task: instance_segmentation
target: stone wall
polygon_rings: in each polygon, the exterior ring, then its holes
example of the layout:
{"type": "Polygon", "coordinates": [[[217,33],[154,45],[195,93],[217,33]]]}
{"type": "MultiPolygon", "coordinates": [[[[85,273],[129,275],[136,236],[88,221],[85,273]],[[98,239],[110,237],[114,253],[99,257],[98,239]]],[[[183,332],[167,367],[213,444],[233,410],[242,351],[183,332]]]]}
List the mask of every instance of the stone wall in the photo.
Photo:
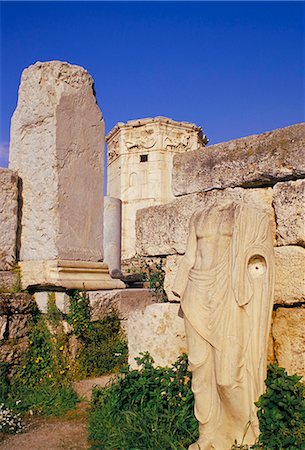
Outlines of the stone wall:
{"type": "Polygon", "coordinates": [[[32,317],[37,311],[37,306],[32,296],[27,293],[2,293],[0,296],[0,361],[9,364],[11,374],[18,365],[22,356],[30,344],[27,335],[29,328],[29,324],[32,317]]]}
{"type": "Polygon", "coordinates": [[[305,165],[304,161],[305,139],[305,124],[304,123],[254,136],[250,136],[187,153],[176,155],[173,163],[172,188],[177,198],[167,204],[143,209],[138,211],[136,220],[137,252],[139,256],[147,257],[166,255],[166,265],[165,288],[170,302],[177,302],[177,298],[172,294],[171,289],[179,262],[185,250],[190,218],[194,211],[206,205],[213,200],[225,197],[246,202],[262,208],[269,214],[273,230],[276,265],[276,274],[274,308],[274,315],[269,348],[269,360],[277,362],[291,372],[295,371],[305,376],[305,236],[305,165]]]}

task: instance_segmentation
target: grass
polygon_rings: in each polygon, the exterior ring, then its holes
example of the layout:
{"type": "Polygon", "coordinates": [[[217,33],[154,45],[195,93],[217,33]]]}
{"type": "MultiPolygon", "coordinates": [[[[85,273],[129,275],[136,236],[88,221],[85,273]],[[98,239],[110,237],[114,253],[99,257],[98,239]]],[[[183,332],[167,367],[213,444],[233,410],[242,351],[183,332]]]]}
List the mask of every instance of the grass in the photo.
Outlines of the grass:
{"type": "Polygon", "coordinates": [[[139,371],[126,371],[109,389],[95,389],[89,419],[89,434],[92,444],[91,450],[181,450],[185,449],[198,438],[197,429],[197,423],[193,415],[193,397],[190,387],[190,375],[187,369],[186,355],[181,356],[175,364],[169,368],[153,367],[153,361],[146,353],[139,361],[142,367],[139,371]]]}

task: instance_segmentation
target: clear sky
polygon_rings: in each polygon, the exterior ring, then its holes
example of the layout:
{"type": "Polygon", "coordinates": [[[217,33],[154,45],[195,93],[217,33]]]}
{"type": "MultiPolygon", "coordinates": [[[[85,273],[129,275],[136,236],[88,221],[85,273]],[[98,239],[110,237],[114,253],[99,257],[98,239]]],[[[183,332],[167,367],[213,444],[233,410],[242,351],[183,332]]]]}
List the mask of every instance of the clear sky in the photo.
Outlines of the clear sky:
{"type": "Polygon", "coordinates": [[[10,118],[16,106],[18,86],[22,69],[37,61],[62,60],[85,67],[94,78],[98,102],[105,119],[107,133],[119,121],[162,115],[178,120],[193,122],[202,127],[211,144],[273,129],[304,121],[304,2],[217,2],[162,2],[60,2],[1,2],[1,92],[0,166],[6,166],[10,118]]]}

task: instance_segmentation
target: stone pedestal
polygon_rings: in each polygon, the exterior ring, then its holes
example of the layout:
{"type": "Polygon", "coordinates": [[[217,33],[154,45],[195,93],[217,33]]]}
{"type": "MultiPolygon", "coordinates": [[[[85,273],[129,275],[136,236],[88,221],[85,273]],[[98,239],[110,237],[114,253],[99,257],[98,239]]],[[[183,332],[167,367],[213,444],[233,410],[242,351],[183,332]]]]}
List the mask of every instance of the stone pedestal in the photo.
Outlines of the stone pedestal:
{"type": "Polygon", "coordinates": [[[122,204],[121,200],[113,197],[106,196],[104,199],[104,261],[108,264],[110,273],[113,275],[121,273],[121,218],[122,204]]]}
{"type": "Polygon", "coordinates": [[[21,284],[23,289],[33,286],[56,286],[68,289],[92,290],[115,289],[120,289],[125,288],[125,284],[121,281],[110,277],[108,267],[106,263],[79,261],[57,260],[44,260],[40,261],[23,261],[19,263],[21,271],[21,284]]]}
{"type": "Polygon", "coordinates": [[[169,366],[174,363],[181,354],[187,352],[184,323],[183,319],[178,314],[180,305],[169,303],[156,303],[146,307],[144,311],[136,311],[129,315],[127,326],[128,348],[129,357],[128,362],[133,370],[139,368],[134,358],[139,356],[140,352],[144,352],[148,351],[153,358],[156,366],[169,366]]]}
{"type": "Polygon", "coordinates": [[[101,112],[96,101],[92,77],[81,67],[58,61],[35,63],[23,72],[19,91],[18,104],[11,121],[10,168],[17,171],[22,180],[22,225],[20,255],[23,287],[33,284],[45,283],[72,288],[98,289],[115,287],[117,283],[112,284],[105,265],[98,263],[103,260],[103,220],[104,198],[103,194],[104,172],[104,123],[101,112]]]}

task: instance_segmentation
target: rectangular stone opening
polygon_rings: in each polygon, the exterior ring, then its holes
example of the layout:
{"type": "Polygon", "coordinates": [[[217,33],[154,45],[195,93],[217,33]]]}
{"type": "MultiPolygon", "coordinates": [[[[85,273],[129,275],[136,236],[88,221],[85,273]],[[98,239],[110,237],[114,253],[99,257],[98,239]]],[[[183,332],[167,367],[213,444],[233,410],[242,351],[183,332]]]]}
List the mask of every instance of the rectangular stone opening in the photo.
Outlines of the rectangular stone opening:
{"type": "Polygon", "coordinates": [[[145,155],[140,155],[140,162],[147,162],[148,160],[148,154],[143,154],[145,155]]]}

